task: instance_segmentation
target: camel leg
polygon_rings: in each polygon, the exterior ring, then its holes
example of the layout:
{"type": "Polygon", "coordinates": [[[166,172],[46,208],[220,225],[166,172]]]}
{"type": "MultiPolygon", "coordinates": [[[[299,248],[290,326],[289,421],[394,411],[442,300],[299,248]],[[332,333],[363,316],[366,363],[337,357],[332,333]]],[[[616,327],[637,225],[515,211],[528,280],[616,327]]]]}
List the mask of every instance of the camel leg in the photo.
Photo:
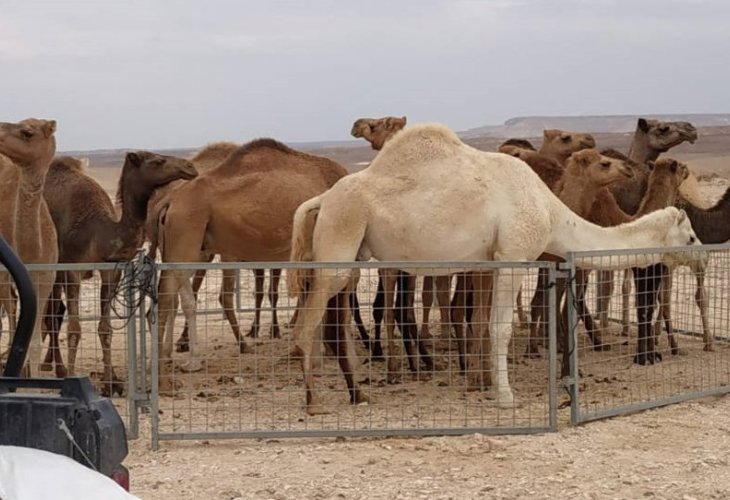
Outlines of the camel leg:
{"type": "MultiPolygon", "coordinates": [[[[1,272],[0,277],[0,304],[5,311],[8,318],[8,351],[10,348],[15,331],[17,327],[17,298],[16,298],[9,273],[1,272]]],[[[0,325],[0,336],[2,333],[2,328],[0,325]]]]}
{"type": "Polygon", "coordinates": [[[604,344],[602,340],[600,329],[592,317],[586,303],[585,296],[590,275],[590,270],[577,269],[576,274],[576,304],[579,317],[583,322],[585,326],[587,334],[591,340],[595,351],[605,351],[610,350],[610,344],[604,344]]]}
{"type": "Polygon", "coordinates": [[[187,361],[180,365],[181,370],[188,372],[194,372],[202,370],[203,366],[197,352],[197,324],[196,311],[197,307],[196,298],[192,288],[191,279],[191,273],[187,271],[179,271],[174,274],[178,282],[177,285],[179,290],[180,304],[189,326],[189,351],[187,354],[187,361]]]}
{"type": "MultiPolygon", "coordinates": [[[[186,320],[182,333],[175,344],[176,352],[188,352],[189,348],[188,343],[188,325],[186,320]]],[[[197,269],[194,274],[193,283],[193,290],[197,301],[198,293],[206,273],[206,269],[197,269]]],[[[207,262],[212,262],[214,256],[211,256],[207,262]]],[[[151,313],[148,310],[148,317],[151,313]]]]}
{"type": "Polygon", "coordinates": [[[358,387],[355,381],[356,356],[346,331],[346,326],[349,322],[348,311],[349,298],[354,293],[344,288],[329,300],[325,316],[324,335],[324,340],[336,356],[347,385],[351,404],[369,403],[369,399],[365,395],[358,387]]]}
{"type": "MultiPolygon", "coordinates": [[[[499,407],[512,407],[514,403],[514,397],[509,383],[507,355],[512,333],[512,323],[514,303],[526,272],[524,269],[516,268],[512,269],[495,269],[491,311],[489,320],[490,360],[491,369],[493,374],[490,393],[499,407]]],[[[499,255],[495,255],[495,260],[499,260],[499,255]]]]}
{"type": "Polygon", "coordinates": [[[407,354],[410,371],[416,374],[419,370],[419,357],[423,362],[426,370],[430,372],[433,368],[433,362],[425,342],[419,333],[415,317],[414,304],[414,300],[416,284],[416,276],[410,275],[404,272],[400,272],[398,280],[399,284],[398,296],[395,307],[396,317],[396,321],[401,329],[404,346],[407,354]]]}
{"type": "Polygon", "coordinates": [[[597,274],[598,283],[597,284],[596,313],[601,329],[605,330],[609,328],[609,315],[610,301],[613,295],[614,283],[614,271],[599,270],[597,274]]]}
{"type": "Polygon", "coordinates": [[[56,271],[37,271],[30,273],[30,278],[37,295],[36,314],[36,318],[28,350],[26,374],[31,377],[37,377],[39,374],[39,367],[41,363],[42,345],[42,319],[47,307],[48,300],[52,292],[56,276],[56,271]]]}
{"type": "Polygon", "coordinates": [[[121,271],[101,271],[102,284],[100,295],[100,309],[101,315],[98,327],[98,334],[102,349],[102,354],[104,370],[102,380],[102,388],[101,392],[103,396],[110,397],[116,393],[123,397],[124,389],[123,381],[116,376],[112,362],[112,352],[111,348],[112,330],[110,319],[110,315],[111,303],[117,283],[121,277],[121,271]]]}
{"type": "Polygon", "coordinates": [[[247,335],[249,337],[257,338],[260,327],[260,316],[264,295],[264,285],[265,271],[262,269],[257,269],[253,271],[255,276],[255,305],[254,320],[247,335]]]}
{"type": "MultiPolygon", "coordinates": [[[[492,352],[484,352],[491,347],[491,343],[487,346],[484,341],[488,334],[489,328],[488,324],[492,297],[492,289],[493,277],[491,271],[471,273],[473,296],[473,310],[471,328],[467,328],[466,355],[466,374],[468,391],[482,390],[485,385],[489,385],[491,380],[490,372],[484,370],[484,361],[486,356],[492,352]]],[[[498,364],[491,364],[490,369],[495,369],[498,364]]],[[[510,304],[510,312],[512,312],[513,300],[510,304]]]]}
{"type": "Polygon", "coordinates": [[[388,384],[395,384],[400,382],[400,363],[396,351],[394,326],[395,328],[394,307],[394,291],[396,284],[397,271],[390,269],[381,269],[380,272],[383,283],[384,311],[384,323],[386,331],[386,345],[387,375],[386,380],[388,384]]]}
{"type": "Polygon", "coordinates": [[[621,336],[629,336],[630,320],[630,299],[632,280],[632,270],[629,269],[624,270],[622,285],[622,329],[621,336]]]}
{"type": "MultiPolygon", "coordinates": [[[[318,269],[314,271],[310,289],[306,294],[294,328],[293,335],[297,351],[302,355],[302,366],[304,377],[307,413],[311,415],[326,413],[314,385],[313,360],[314,344],[321,341],[321,335],[319,326],[322,322],[329,299],[346,286],[350,277],[350,270],[324,269],[318,269]]],[[[356,387],[353,385],[356,397],[362,397],[356,387]]],[[[351,349],[345,349],[345,355],[351,356],[351,349]]],[[[354,361],[350,361],[352,366],[356,366],[354,361]]]]}
{"type": "Polygon", "coordinates": [[[76,373],[75,368],[77,354],[81,336],[81,329],[79,317],[80,274],[76,272],[67,272],[64,285],[67,301],[68,324],[67,328],[68,354],[68,374],[73,375],[76,373]]]}
{"type": "Polygon", "coordinates": [[[40,370],[45,372],[54,370],[55,363],[56,376],[63,379],[67,374],[66,366],[64,366],[60,350],[59,337],[61,327],[66,308],[62,301],[63,287],[62,282],[65,278],[65,272],[57,272],[58,276],[48,300],[43,322],[44,328],[43,337],[49,336],[49,346],[45,358],[40,367],[40,370]]]}
{"type": "Polygon", "coordinates": [[[522,288],[519,289],[516,299],[516,306],[519,323],[521,328],[529,328],[529,319],[524,309],[522,299],[522,288]]]}
{"type": "Polygon", "coordinates": [[[384,355],[381,340],[381,327],[384,315],[384,292],[382,276],[379,275],[376,293],[372,308],[372,312],[374,325],[374,338],[372,342],[371,359],[376,360],[384,360],[384,355]]]}
{"type": "Polygon", "coordinates": [[[422,299],[422,311],[421,334],[423,336],[430,336],[430,329],[429,324],[430,310],[433,304],[434,298],[434,277],[430,276],[425,276],[423,280],[422,299]]]}
{"type": "Polygon", "coordinates": [[[661,264],[657,264],[644,268],[633,268],[635,285],[635,291],[637,311],[638,329],[637,352],[634,358],[634,362],[641,365],[658,363],[662,360],[661,354],[655,349],[655,340],[652,330],[652,319],[662,276],[666,267],[661,264]]]}
{"type": "Polygon", "coordinates": [[[451,276],[449,275],[435,277],[436,297],[439,306],[441,327],[441,336],[444,338],[448,338],[451,329],[450,324],[450,310],[449,310],[451,286],[451,276]]]}
{"type": "Polygon", "coordinates": [[[703,351],[714,351],[714,337],[710,331],[708,315],[708,299],[706,290],[704,283],[705,272],[702,268],[695,273],[697,284],[697,288],[695,296],[695,300],[700,312],[703,331],[703,351]]]}
{"type": "Polygon", "coordinates": [[[544,327],[543,323],[547,315],[548,300],[549,276],[547,270],[542,268],[538,270],[538,280],[535,292],[531,301],[531,318],[529,332],[529,336],[525,356],[531,358],[540,358],[540,353],[539,347],[540,339],[544,339],[544,327]]]}
{"type": "Polygon", "coordinates": [[[654,330],[655,342],[658,344],[659,337],[661,333],[661,322],[664,321],[667,332],[667,336],[671,354],[675,355],[679,354],[679,350],[677,340],[673,328],[671,317],[671,296],[673,275],[673,270],[668,270],[668,274],[661,277],[658,293],[659,298],[658,302],[657,317],[654,326],[654,330]]]}
{"type": "Polygon", "coordinates": [[[372,345],[370,337],[367,330],[364,325],[361,314],[359,302],[356,290],[351,290],[349,297],[349,306],[350,308],[359,333],[360,338],[366,349],[370,352],[372,349],[372,345]]]}
{"type": "Polygon", "coordinates": [[[464,273],[458,273],[454,296],[450,303],[450,321],[454,329],[454,333],[457,343],[459,359],[460,372],[465,373],[466,369],[466,355],[464,327],[464,321],[466,304],[467,284],[467,275],[464,273]]]}
{"type": "Polygon", "coordinates": [[[178,299],[176,281],[173,275],[176,271],[170,270],[163,270],[160,275],[158,293],[158,347],[159,369],[159,394],[168,394],[178,389],[182,382],[173,379],[173,362],[172,355],[175,318],[178,306],[178,299]]]}
{"type": "Polygon", "coordinates": [[[278,320],[277,309],[279,290],[279,285],[281,274],[281,269],[270,269],[269,298],[272,310],[272,316],[271,337],[276,339],[280,338],[280,328],[278,320]]]}
{"type": "Polygon", "coordinates": [[[247,345],[243,337],[240,332],[240,328],[234,306],[234,296],[235,290],[236,270],[232,269],[224,269],[222,272],[222,279],[221,288],[219,296],[219,302],[223,309],[226,317],[231,327],[237,345],[241,354],[252,352],[251,348],[247,345]]]}

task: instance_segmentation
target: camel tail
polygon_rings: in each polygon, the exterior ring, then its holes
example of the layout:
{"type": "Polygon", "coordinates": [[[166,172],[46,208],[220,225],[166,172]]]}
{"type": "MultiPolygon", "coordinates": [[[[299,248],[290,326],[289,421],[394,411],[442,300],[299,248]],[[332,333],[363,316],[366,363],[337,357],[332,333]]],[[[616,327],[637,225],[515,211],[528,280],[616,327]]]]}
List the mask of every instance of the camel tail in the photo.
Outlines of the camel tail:
{"type": "Polygon", "coordinates": [[[157,252],[159,247],[161,255],[164,250],[164,224],[167,211],[169,207],[169,203],[166,203],[158,209],[155,219],[155,224],[152,225],[148,237],[150,244],[148,255],[152,260],[156,260],[157,252]]]}
{"type": "MultiPolygon", "coordinates": [[[[301,204],[295,212],[293,220],[292,245],[290,257],[290,261],[295,262],[305,262],[312,261],[313,257],[313,235],[315,226],[321,203],[320,195],[301,204]]],[[[304,286],[311,274],[311,270],[305,269],[289,269],[287,273],[288,277],[288,289],[290,297],[296,297],[304,290],[304,286]]]]}

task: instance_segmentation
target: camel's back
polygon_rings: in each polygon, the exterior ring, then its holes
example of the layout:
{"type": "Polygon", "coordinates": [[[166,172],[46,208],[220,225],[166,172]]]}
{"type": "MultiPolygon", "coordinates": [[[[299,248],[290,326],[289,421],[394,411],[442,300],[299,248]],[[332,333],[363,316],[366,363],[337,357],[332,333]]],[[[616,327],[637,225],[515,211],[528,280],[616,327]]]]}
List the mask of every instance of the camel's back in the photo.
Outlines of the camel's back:
{"type": "Polygon", "coordinates": [[[311,179],[312,184],[323,185],[329,187],[347,174],[346,169],[337,163],[327,158],[310,154],[295,150],[273,139],[258,139],[240,147],[219,166],[209,173],[214,176],[251,175],[265,174],[275,179],[283,179],[289,176],[296,176],[311,179]]]}
{"type": "Polygon", "coordinates": [[[195,154],[190,160],[195,166],[200,173],[209,171],[219,166],[233,154],[241,145],[237,143],[221,141],[209,144],[195,154]]]}
{"type": "Polygon", "coordinates": [[[82,221],[90,217],[100,214],[115,218],[116,214],[112,203],[108,195],[98,182],[91,178],[79,164],[77,159],[66,157],[56,157],[50,166],[46,179],[44,194],[50,212],[59,234],[63,236],[67,234],[82,221]]]}

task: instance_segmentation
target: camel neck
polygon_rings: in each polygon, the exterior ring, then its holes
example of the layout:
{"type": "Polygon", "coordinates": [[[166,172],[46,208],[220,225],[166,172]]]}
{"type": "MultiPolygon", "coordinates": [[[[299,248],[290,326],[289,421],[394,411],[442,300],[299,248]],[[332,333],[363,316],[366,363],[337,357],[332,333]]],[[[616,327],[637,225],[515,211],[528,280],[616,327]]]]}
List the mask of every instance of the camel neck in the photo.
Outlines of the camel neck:
{"type": "Polygon", "coordinates": [[[660,153],[649,147],[645,136],[642,135],[637,132],[635,135],[628,152],[628,157],[633,160],[643,165],[647,162],[656,160],[660,153]]]}
{"type": "Polygon", "coordinates": [[[43,202],[43,191],[45,176],[33,175],[30,171],[32,167],[21,168],[17,196],[17,201],[15,209],[14,238],[17,252],[24,261],[30,263],[37,262],[40,253],[42,237],[40,224],[41,206],[43,202]]]}
{"type": "MultiPolygon", "coordinates": [[[[632,222],[613,227],[604,228],[587,221],[574,213],[564,205],[556,203],[551,213],[553,231],[545,252],[565,258],[569,251],[589,251],[654,247],[663,245],[662,237],[667,231],[667,217],[662,213],[657,213],[632,222]]],[[[617,259],[598,259],[594,262],[582,263],[580,267],[587,267],[599,269],[619,269],[627,267],[644,267],[657,262],[659,256],[651,254],[630,254],[617,259]]]]}
{"type": "Polygon", "coordinates": [[[559,190],[558,195],[561,201],[574,212],[579,215],[584,217],[589,212],[597,193],[600,188],[596,186],[588,184],[585,179],[578,176],[573,176],[566,172],[563,177],[559,190]]]}
{"type": "Polygon", "coordinates": [[[649,183],[646,193],[635,216],[638,217],[666,207],[672,205],[676,202],[677,194],[677,188],[671,185],[670,179],[663,179],[649,183]]]}

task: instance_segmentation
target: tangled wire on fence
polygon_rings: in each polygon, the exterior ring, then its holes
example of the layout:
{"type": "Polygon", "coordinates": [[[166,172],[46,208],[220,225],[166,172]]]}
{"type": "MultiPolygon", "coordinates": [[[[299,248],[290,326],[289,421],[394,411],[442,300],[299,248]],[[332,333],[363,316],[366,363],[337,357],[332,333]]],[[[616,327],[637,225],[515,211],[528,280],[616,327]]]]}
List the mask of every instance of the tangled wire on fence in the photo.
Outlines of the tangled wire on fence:
{"type": "MultiPolygon", "coordinates": [[[[146,297],[150,297],[153,303],[157,303],[154,262],[146,253],[141,252],[133,260],[117,263],[115,270],[122,271],[121,277],[116,283],[113,294],[113,299],[110,306],[116,317],[123,320],[123,324],[116,329],[125,329],[129,322],[135,315],[139,307],[143,304],[146,297]]],[[[153,314],[152,321],[157,321],[153,314]]]]}

